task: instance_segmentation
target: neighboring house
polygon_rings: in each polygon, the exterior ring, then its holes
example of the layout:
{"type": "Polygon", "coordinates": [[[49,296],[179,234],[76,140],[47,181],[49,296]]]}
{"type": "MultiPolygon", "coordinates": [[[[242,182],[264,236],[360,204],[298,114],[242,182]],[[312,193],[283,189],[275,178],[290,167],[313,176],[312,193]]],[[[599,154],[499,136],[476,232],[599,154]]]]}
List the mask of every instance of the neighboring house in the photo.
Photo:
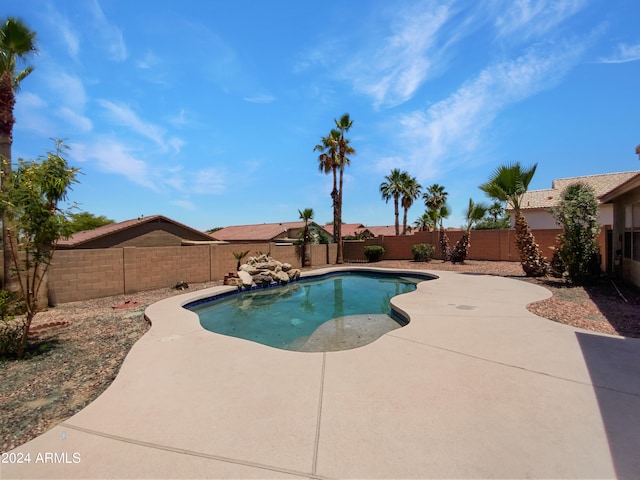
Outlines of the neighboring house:
{"type": "MultiPolygon", "coordinates": [[[[232,226],[223,228],[212,233],[211,236],[218,240],[233,243],[262,243],[266,242],[285,243],[291,243],[297,241],[301,232],[304,230],[305,221],[298,221],[296,222],[286,222],[263,224],[232,226]]],[[[325,230],[314,222],[313,222],[309,222],[310,231],[325,230]]]]}
{"type": "Polygon", "coordinates": [[[170,219],[161,215],[154,215],[106,225],[90,230],[81,231],[74,234],[68,239],[58,241],[57,249],[89,249],[119,247],[142,247],[179,246],[184,244],[204,242],[214,243],[215,239],[209,235],[170,219]]]}
{"type": "MultiPolygon", "coordinates": [[[[395,229],[395,224],[390,226],[371,226],[367,227],[370,232],[376,237],[383,236],[396,236],[395,229]]],[[[409,235],[413,234],[413,227],[407,225],[407,234],[409,235]]],[[[402,225],[400,225],[400,234],[402,234],[402,225]]]]}
{"type": "Polygon", "coordinates": [[[640,287],[640,172],[636,172],[636,175],[619,185],[614,189],[599,197],[603,205],[611,206],[613,210],[613,228],[614,270],[620,273],[624,279],[640,287]]]}
{"type": "MultiPolygon", "coordinates": [[[[346,237],[354,237],[362,235],[364,237],[369,238],[374,236],[368,228],[364,225],[360,223],[353,223],[351,224],[342,224],[341,233],[343,238],[346,237]]],[[[332,239],[333,237],[333,224],[329,224],[322,227],[325,229],[332,239]]]]}
{"type": "MultiPolygon", "coordinates": [[[[606,194],[640,173],[640,171],[632,171],[630,172],[614,173],[557,179],[552,182],[552,188],[543,190],[532,190],[525,193],[521,202],[521,210],[528,224],[531,229],[555,229],[559,227],[550,211],[552,207],[559,205],[561,195],[565,188],[571,184],[578,183],[583,183],[592,187],[598,197],[606,194]]],[[[613,223],[613,205],[601,203],[598,220],[600,225],[610,227],[613,223]]],[[[513,229],[515,218],[511,214],[511,224],[513,229]]],[[[507,212],[513,213],[508,207],[507,212]]]]}

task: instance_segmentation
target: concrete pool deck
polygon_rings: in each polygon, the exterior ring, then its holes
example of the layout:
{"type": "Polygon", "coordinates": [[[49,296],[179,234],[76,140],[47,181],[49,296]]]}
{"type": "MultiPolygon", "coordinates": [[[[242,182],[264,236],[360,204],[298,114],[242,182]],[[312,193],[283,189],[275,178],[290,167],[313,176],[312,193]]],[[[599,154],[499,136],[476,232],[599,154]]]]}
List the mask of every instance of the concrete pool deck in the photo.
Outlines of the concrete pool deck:
{"type": "Polygon", "coordinates": [[[131,350],[113,384],[89,406],[41,436],[12,451],[11,463],[1,463],[0,478],[555,478],[638,478],[640,461],[640,340],[595,334],[540,318],[527,311],[525,305],[551,296],[548,290],[520,280],[438,271],[438,279],[421,283],[416,291],[393,298],[393,304],[411,317],[409,325],[389,332],[372,343],[353,350],[323,353],[290,352],[202,330],[195,314],[178,307],[224,286],[170,298],[147,307],[153,327],[131,350]],[[13,463],[29,453],[29,464],[13,463]]]}

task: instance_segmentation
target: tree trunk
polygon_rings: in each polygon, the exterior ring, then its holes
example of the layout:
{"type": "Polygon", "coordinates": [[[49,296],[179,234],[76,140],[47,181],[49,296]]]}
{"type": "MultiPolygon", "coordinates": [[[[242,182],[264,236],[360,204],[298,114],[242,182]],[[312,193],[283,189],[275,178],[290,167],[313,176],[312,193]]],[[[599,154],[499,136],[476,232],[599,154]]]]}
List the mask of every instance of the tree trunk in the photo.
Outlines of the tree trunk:
{"type": "Polygon", "coordinates": [[[402,235],[406,235],[407,233],[407,218],[408,208],[404,208],[403,223],[403,228],[402,235]]]}
{"type": "MultiPolygon", "coordinates": [[[[13,111],[15,103],[15,96],[13,88],[13,80],[10,72],[6,71],[0,78],[0,160],[1,164],[0,190],[4,196],[10,187],[9,179],[11,172],[11,158],[12,132],[15,119],[13,115],[13,111]]],[[[9,228],[10,228],[7,216],[3,210],[2,217],[2,243],[4,264],[3,275],[3,287],[7,290],[12,283],[11,266],[12,261],[11,252],[8,246],[9,228]]]]}
{"type": "Polygon", "coordinates": [[[394,198],[394,204],[395,224],[395,235],[399,237],[399,212],[398,197],[394,198]]]}
{"type": "Polygon", "coordinates": [[[440,228],[440,242],[442,258],[444,262],[450,261],[451,257],[451,252],[450,243],[445,231],[441,226],[440,228]]]}
{"type": "Polygon", "coordinates": [[[515,231],[515,239],[516,247],[519,253],[521,264],[526,276],[531,277],[539,277],[547,275],[549,271],[549,266],[545,257],[543,257],[535,240],[534,236],[530,230],[524,217],[520,211],[516,212],[515,231]]]}
{"type": "Polygon", "coordinates": [[[344,264],[343,252],[342,237],[341,231],[342,219],[342,201],[343,179],[343,163],[341,163],[340,168],[339,184],[337,208],[337,247],[336,264],[344,264]]]}

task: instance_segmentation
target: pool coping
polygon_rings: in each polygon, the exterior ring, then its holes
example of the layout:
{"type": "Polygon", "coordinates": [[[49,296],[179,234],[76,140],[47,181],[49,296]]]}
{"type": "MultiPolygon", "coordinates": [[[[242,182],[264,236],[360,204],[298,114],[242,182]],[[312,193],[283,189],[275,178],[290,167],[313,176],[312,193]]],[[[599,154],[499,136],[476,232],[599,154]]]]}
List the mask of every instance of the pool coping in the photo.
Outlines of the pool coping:
{"type": "Polygon", "coordinates": [[[133,347],[112,385],[85,409],[32,441],[15,449],[14,453],[58,452],[71,462],[1,465],[1,478],[316,478],[535,478],[632,477],[640,468],[640,418],[640,340],[595,334],[540,318],[525,309],[528,303],[550,297],[550,291],[527,282],[499,277],[424,270],[439,278],[420,283],[415,291],[392,298],[392,302],[411,317],[410,323],[361,348],[327,353],[285,351],[203,330],[196,314],[180,307],[188,300],[230,287],[215,287],[166,299],[146,308],[153,327],[133,347]],[[73,463],[73,452],[81,455],[81,462],[73,463]]]}

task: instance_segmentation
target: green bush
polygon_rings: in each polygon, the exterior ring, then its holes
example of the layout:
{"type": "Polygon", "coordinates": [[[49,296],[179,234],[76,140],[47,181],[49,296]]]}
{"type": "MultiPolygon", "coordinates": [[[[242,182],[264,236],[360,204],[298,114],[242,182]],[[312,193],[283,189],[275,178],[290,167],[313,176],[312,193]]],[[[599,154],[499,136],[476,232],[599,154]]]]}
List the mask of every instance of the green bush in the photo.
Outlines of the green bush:
{"type": "Polygon", "coordinates": [[[435,249],[434,245],[430,244],[420,243],[422,244],[416,244],[412,246],[412,250],[414,261],[419,262],[429,262],[432,258],[435,249]]]}
{"type": "Polygon", "coordinates": [[[369,262],[374,262],[379,261],[384,254],[386,250],[381,246],[365,246],[364,249],[364,253],[366,257],[369,262]]]}
{"type": "Polygon", "coordinates": [[[0,293],[0,358],[16,358],[25,326],[24,321],[14,320],[13,312],[15,307],[15,301],[12,294],[3,289],[0,293]]]}

